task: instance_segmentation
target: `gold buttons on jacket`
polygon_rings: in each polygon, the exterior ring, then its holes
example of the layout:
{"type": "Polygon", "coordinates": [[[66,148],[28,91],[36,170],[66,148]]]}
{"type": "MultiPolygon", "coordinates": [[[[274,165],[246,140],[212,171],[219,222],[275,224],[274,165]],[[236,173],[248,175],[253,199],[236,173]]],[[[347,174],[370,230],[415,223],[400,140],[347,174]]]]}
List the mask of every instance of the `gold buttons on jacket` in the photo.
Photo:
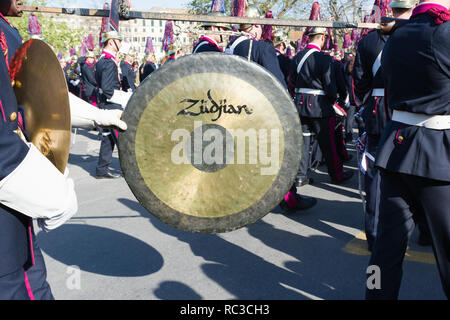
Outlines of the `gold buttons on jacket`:
{"type": "Polygon", "coordinates": [[[403,136],[399,136],[398,138],[398,142],[401,142],[399,143],[403,142],[404,138],[403,136]]]}
{"type": "Polygon", "coordinates": [[[17,114],[18,113],[15,112],[11,113],[10,118],[11,122],[16,120],[17,118],[17,114]]]}

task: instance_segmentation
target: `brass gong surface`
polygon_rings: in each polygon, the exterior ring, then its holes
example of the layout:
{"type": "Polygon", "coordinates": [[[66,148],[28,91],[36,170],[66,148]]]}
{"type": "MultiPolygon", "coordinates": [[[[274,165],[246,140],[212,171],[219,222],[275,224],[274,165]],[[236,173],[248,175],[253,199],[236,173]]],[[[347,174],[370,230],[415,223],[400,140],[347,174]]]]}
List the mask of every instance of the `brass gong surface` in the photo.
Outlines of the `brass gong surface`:
{"type": "Polygon", "coordinates": [[[10,65],[10,71],[13,79],[13,86],[18,104],[25,107],[25,129],[31,142],[53,163],[58,170],[64,173],[69,158],[71,127],[70,110],[66,80],[63,71],[57,58],[51,48],[43,41],[36,39],[30,39],[17,50],[10,65]]]}
{"type": "Polygon", "coordinates": [[[277,80],[260,66],[235,56],[204,53],[181,58],[159,69],[143,82],[132,97],[125,110],[123,117],[129,129],[119,135],[119,156],[122,169],[126,180],[139,202],[151,213],[170,225],[188,231],[211,233],[231,231],[260,219],[278,204],[291,186],[299,167],[301,147],[301,131],[298,115],[292,101],[287,92],[277,80]]]}

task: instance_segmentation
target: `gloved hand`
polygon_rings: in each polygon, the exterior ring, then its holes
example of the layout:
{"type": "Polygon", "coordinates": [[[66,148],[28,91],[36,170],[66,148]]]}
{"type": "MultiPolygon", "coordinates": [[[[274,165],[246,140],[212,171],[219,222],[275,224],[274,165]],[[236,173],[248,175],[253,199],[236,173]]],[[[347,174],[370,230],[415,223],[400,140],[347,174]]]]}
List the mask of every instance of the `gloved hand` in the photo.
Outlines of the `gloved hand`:
{"type": "Polygon", "coordinates": [[[96,111],[96,115],[95,119],[93,119],[96,125],[103,127],[110,127],[112,126],[117,128],[123,131],[127,130],[127,124],[123,121],[120,119],[123,112],[124,111],[118,110],[107,110],[97,109],[96,111]]]}
{"type": "Polygon", "coordinates": [[[69,220],[72,216],[76,214],[77,210],[78,210],[77,199],[74,188],[74,183],[72,179],[68,177],[69,171],[67,167],[64,174],[66,181],[68,191],[67,196],[67,201],[68,205],[66,209],[59,214],[52,217],[44,218],[38,218],[37,221],[38,225],[43,231],[48,232],[62,225],[69,220]]]}
{"type": "Polygon", "coordinates": [[[70,82],[73,86],[77,86],[80,82],[80,80],[70,80],[70,82]]]}
{"type": "Polygon", "coordinates": [[[92,129],[97,126],[106,127],[115,127],[118,129],[125,131],[127,127],[126,123],[120,119],[122,112],[121,110],[105,110],[99,109],[95,107],[83,100],[70,93],[69,97],[71,116],[71,121],[72,127],[77,128],[92,129]]]}
{"type": "Polygon", "coordinates": [[[133,92],[127,92],[120,90],[114,90],[114,92],[113,96],[109,99],[108,100],[109,102],[118,104],[121,105],[125,110],[125,106],[126,108],[128,102],[133,94],[133,92]]]}

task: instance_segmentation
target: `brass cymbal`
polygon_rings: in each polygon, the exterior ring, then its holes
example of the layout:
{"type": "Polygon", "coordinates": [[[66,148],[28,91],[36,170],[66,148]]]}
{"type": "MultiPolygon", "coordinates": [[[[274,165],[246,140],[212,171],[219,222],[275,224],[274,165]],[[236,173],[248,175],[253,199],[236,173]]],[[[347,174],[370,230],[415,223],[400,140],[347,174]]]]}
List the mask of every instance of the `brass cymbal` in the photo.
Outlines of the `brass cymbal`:
{"type": "Polygon", "coordinates": [[[278,204],[291,186],[298,170],[301,153],[301,131],[298,114],[291,99],[278,80],[257,64],[250,63],[239,57],[224,54],[202,53],[181,58],[159,69],[141,84],[129,102],[123,116],[129,129],[119,135],[119,155],[122,169],[126,180],[136,197],[148,211],[172,226],[189,231],[211,233],[232,231],[260,219],[278,204]]]}
{"type": "Polygon", "coordinates": [[[31,141],[63,174],[67,164],[69,155],[71,128],[70,110],[67,85],[63,71],[57,58],[50,47],[43,41],[36,39],[30,39],[17,50],[10,65],[10,70],[13,81],[13,86],[18,104],[25,107],[25,129],[31,141]]]}

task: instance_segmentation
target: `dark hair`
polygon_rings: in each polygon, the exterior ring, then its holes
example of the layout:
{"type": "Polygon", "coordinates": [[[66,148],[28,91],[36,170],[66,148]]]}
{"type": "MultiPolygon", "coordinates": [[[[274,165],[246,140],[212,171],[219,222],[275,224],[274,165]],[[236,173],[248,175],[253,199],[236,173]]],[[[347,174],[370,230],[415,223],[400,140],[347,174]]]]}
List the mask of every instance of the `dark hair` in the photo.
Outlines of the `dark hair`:
{"type": "Polygon", "coordinates": [[[313,41],[324,35],[325,34],[317,34],[309,37],[311,42],[312,41],[313,41]]]}
{"type": "Polygon", "coordinates": [[[393,13],[397,15],[400,15],[413,9],[414,8],[392,8],[393,13]]]}

